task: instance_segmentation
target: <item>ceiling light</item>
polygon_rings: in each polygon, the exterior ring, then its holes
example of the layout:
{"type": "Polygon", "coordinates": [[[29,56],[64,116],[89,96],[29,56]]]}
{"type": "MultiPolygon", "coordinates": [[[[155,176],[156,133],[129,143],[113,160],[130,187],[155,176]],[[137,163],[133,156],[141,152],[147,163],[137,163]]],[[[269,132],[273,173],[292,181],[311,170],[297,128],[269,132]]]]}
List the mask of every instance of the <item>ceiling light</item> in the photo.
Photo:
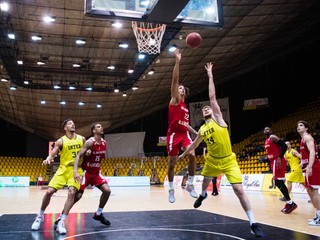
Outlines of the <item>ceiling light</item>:
{"type": "Polygon", "coordinates": [[[0,5],[0,10],[6,12],[9,10],[9,4],[5,2],[2,2],[0,5]]]}
{"type": "Polygon", "coordinates": [[[112,23],[112,26],[116,28],[121,28],[122,27],[122,23],[120,22],[116,22],[112,23]]]}
{"type": "Polygon", "coordinates": [[[44,22],[50,23],[55,21],[55,17],[51,16],[44,16],[43,21],[44,19],[44,22]]]}
{"type": "Polygon", "coordinates": [[[152,69],[148,72],[148,75],[153,75],[155,71],[156,70],[152,69]]]}
{"type": "Polygon", "coordinates": [[[61,100],[60,103],[61,105],[65,105],[66,103],[66,101],[61,100]]]}
{"type": "Polygon", "coordinates": [[[101,108],[103,106],[101,104],[97,104],[96,106],[97,108],[101,108]]]}
{"type": "Polygon", "coordinates": [[[39,61],[38,60],[37,65],[45,65],[45,62],[43,61],[39,61]]]}
{"type": "Polygon", "coordinates": [[[61,86],[59,85],[54,85],[54,89],[61,89],[61,86]]]}
{"type": "Polygon", "coordinates": [[[173,52],[177,49],[177,45],[173,44],[173,45],[169,47],[169,52],[173,52]]]}
{"type": "Polygon", "coordinates": [[[10,90],[17,90],[17,86],[10,86],[10,90]]]}
{"type": "Polygon", "coordinates": [[[130,74],[131,74],[135,71],[133,69],[129,69],[128,72],[130,74]]]}
{"type": "Polygon", "coordinates": [[[1,78],[1,82],[8,82],[8,80],[3,78],[1,78]]]}
{"type": "Polygon", "coordinates": [[[115,66],[113,65],[109,65],[108,64],[107,69],[114,70],[115,68],[115,66]]]}
{"type": "Polygon", "coordinates": [[[34,41],[38,41],[42,40],[42,37],[39,35],[35,35],[30,38],[34,41]]]}
{"type": "Polygon", "coordinates": [[[18,65],[23,65],[23,61],[21,60],[19,60],[17,61],[18,65]]]}
{"type": "Polygon", "coordinates": [[[141,5],[147,7],[149,5],[150,1],[151,0],[142,0],[140,3],[141,5]]]}
{"type": "Polygon", "coordinates": [[[127,96],[126,92],[123,92],[122,96],[125,97],[127,96]]]}
{"type": "Polygon", "coordinates": [[[87,42],[83,39],[77,39],[76,42],[76,44],[81,45],[85,44],[87,42]]]}
{"type": "Polygon", "coordinates": [[[77,88],[74,86],[69,86],[69,90],[75,90],[77,88]]]}
{"type": "Polygon", "coordinates": [[[79,102],[79,106],[84,106],[85,104],[85,102],[79,102]]]}
{"type": "Polygon", "coordinates": [[[128,48],[129,45],[126,43],[119,43],[118,47],[119,46],[121,48],[128,48]]]}
{"type": "Polygon", "coordinates": [[[114,88],[114,92],[117,93],[119,92],[119,89],[116,88],[115,90],[114,88]]]}
{"type": "Polygon", "coordinates": [[[15,39],[15,34],[11,33],[8,34],[9,39],[15,39]]]}
{"type": "Polygon", "coordinates": [[[132,89],[134,91],[139,89],[139,87],[137,86],[133,86],[132,89]]]}
{"type": "Polygon", "coordinates": [[[29,85],[30,82],[28,80],[24,80],[24,84],[27,85],[29,85]]]}
{"type": "Polygon", "coordinates": [[[46,104],[46,101],[45,100],[41,100],[40,103],[41,104],[46,104]]]}
{"type": "Polygon", "coordinates": [[[73,67],[77,68],[81,67],[81,65],[76,63],[72,65],[73,67]]]}
{"type": "Polygon", "coordinates": [[[141,60],[145,58],[145,54],[139,53],[138,58],[139,59],[141,60]]]}
{"type": "Polygon", "coordinates": [[[92,91],[93,89],[93,87],[91,86],[89,86],[87,87],[86,88],[87,91],[92,91]]]}

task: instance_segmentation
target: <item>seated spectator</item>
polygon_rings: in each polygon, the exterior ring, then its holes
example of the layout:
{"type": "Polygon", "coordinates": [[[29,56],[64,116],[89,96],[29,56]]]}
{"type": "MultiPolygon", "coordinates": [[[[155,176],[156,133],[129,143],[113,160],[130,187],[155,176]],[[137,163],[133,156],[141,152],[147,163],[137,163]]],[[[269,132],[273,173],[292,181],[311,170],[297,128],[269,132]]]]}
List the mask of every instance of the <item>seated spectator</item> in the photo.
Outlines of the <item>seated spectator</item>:
{"type": "Polygon", "coordinates": [[[40,174],[37,179],[37,186],[43,186],[44,184],[44,180],[42,176],[40,174]]]}

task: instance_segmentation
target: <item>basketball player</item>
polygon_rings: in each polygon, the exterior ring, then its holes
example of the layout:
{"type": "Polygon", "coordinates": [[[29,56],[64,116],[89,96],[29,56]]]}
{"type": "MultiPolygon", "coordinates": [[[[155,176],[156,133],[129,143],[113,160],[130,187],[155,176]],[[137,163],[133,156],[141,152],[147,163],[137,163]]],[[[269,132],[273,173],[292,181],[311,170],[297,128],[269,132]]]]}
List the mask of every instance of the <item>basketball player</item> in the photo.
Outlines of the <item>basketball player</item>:
{"type": "Polygon", "coordinates": [[[291,200],[287,186],[285,184],[286,162],[284,155],[287,150],[287,146],[284,141],[274,134],[273,133],[270,127],[264,127],[264,134],[267,138],[265,142],[265,148],[268,158],[270,162],[270,167],[272,171],[275,184],[281,192],[286,199],[286,203],[285,207],[281,210],[283,213],[288,214],[295,210],[299,206],[291,200]]]}
{"type": "Polygon", "coordinates": [[[301,155],[300,154],[297,150],[293,149],[290,142],[288,141],[284,142],[287,146],[287,150],[284,156],[290,167],[291,171],[287,179],[287,185],[289,196],[292,190],[292,184],[293,182],[301,184],[305,184],[303,183],[305,182],[302,170],[302,164],[300,164],[301,155]]]}
{"type": "Polygon", "coordinates": [[[100,123],[95,123],[91,128],[92,137],[85,141],[84,146],[80,150],[75,159],[74,164],[74,179],[78,182],[82,182],[79,192],[77,195],[77,197],[81,198],[86,187],[90,184],[99,188],[102,192],[100,199],[99,206],[97,210],[94,214],[93,219],[99,221],[103,224],[108,226],[111,224],[109,220],[105,219],[102,213],[103,209],[107,202],[110,196],[111,192],[110,188],[106,179],[101,175],[100,170],[101,160],[105,159],[106,149],[106,142],[103,138],[103,128],[100,123]],[[79,159],[84,157],[85,153],[90,149],[90,155],[86,154],[81,166],[84,171],[83,179],[78,171],[79,159]]]}
{"type": "Polygon", "coordinates": [[[42,165],[46,165],[54,162],[54,158],[60,150],[60,163],[59,167],[53,177],[49,183],[49,186],[43,198],[42,203],[39,214],[36,218],[31,227],[32,230],[40,230],[41,223],[44,219],[44,214],[45,210],[49,204],[52,196],[57,190],[62,189],[66,184],[68,187],[68,196],[66,201],[61,215],[61,219],[57,225],[56,229],[59,234],[66,234],[65,221],[70,210],[74,204],[76,194],[81,185],[74,180],[73,171],[74,160],[78,152],[81,148],[85,142],[85,138],[75,132],[75,123],[70,119],[68,119],[63,122],[62,127],[65,131],[67,133],[56,141],[54,147],[48,157],[43,161],[42,165]]]}
{"type": "MultiPolygon", "coordinates": [[[[175,54],[175,65],[173,71],[172,81],[171,86],[171,99],[168,108],[168,128],[166,142],[167,140],[167,150],[169,158],[168,169],[169,193],[169,202],[174,203],[175,201],[173,179],[174,179],[174,170],[177,160],[180,149],[185,149],[192,141],[189,132],[190,130],[196,134],[198,133],[195,130],[189,126],[189,111],[184,101],[186,96],[186,91],[185,87],[179,84],[179,71],[181,56],[179,49],[176,49],[175,54]]],[[[190,194],[192,197],[197,198],[197,193],[195,192],[193,182],[196,169],[196,159],[195,152],[191,151],[188,155],[189,159],[188,168],[189,176],[185,188],[190,194]]]]}
{"type": "Polygon", "coordinates": [[[320,226],[320,197],[319,193],[320,183],[320,161],[318,157],[317,149],[316,144],[312,135],[308,133],[309,125],[307,121],[300,120],[297,124],[297,131],[301,137],[300,147],[301,161],[303,165],[303,169],[305,172],[305,186],[309,195],[311,202],[316,210],[316,217],[308,220],[308,224],[314,226],[320,226]]]}
{"type": "Polygon", "coordinates": [[[202,111],[205,122],[200,128],[196,138],[179,157],[179,159],[184,157],[189,151],[193,151],[203,140],[206,144],[207,152],[203,169],[201,174],[204,176],[202,186],[202,192],[194,203],[194,207],[197,208],[201,205],[203,200],[207,198],[208,195],[206,191],[210,182],[213,177],[217,177],[219,174],[224,173],[228,180],[232,185],[233,190],[240,202],[247,215],[250,222],[251,232],[253,234],[257,237],[264,237],[264,234],[254,219],[254,217],[249,200],[244,191],[242,184],[242,177],[239,166],[238,166],[235,153],[232,152],[231,143],[228,128],[228,126],[223,118],[221,110],[216,98],[216,94],[212,71],[213,63],[207,63],[205,67],[206,68],[209,81],[209,94],[210,106],[204,106],[202,111]]]}

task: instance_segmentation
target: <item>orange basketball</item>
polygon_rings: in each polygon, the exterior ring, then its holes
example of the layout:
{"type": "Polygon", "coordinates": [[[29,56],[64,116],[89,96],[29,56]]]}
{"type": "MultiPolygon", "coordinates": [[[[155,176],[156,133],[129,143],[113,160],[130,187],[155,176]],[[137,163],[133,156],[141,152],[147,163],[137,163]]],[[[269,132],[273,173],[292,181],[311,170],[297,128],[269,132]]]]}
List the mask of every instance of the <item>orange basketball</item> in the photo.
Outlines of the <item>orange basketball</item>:
{"type": "Polygon", "coordinates": [[[194,49],[194,48],[198,48],[201,45],[202,41],[202,37],[199,33],[195,32],[191,32],[193,33],[189,33],[186,38],[186,42],[187,46],[194,49]]]}

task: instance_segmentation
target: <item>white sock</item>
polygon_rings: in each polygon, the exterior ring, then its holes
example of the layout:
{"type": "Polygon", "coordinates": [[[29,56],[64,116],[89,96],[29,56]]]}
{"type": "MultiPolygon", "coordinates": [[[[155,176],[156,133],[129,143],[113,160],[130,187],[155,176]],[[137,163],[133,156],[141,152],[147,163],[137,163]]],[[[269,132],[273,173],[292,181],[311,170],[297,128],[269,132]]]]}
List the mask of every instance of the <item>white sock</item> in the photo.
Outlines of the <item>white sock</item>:
{"type": "Polygon", "coordinates": [[[190,176],[189,174],[188,178],[187,182],[189,183],[187,184],[193,184],[194,178],[194,176],[190,176]]]}
{"type": "Polygon", "coordinates": [[[248,217],[250,222],[250,227],[254,222],[255,224],[255,221],[252,210],[248,210],[247,212],[246,210],[246,213],[248,217]]]}
{"type": "Polygon", "coordinates": [[[169,182],[169,188],[172,189],[173,189],[173,182],[169,182]]]}
{"type": "Polygon", "coordinates": [[[98,209],[96,213],[97,215],[101,215],[103,209],[102,208],[98,208],[98,209]]]}
{"type": "Polygon", "coordinates": [[[65,214],[61,214],[61,220],[64,221],[67,217],[67,215],[65,214]]]}

